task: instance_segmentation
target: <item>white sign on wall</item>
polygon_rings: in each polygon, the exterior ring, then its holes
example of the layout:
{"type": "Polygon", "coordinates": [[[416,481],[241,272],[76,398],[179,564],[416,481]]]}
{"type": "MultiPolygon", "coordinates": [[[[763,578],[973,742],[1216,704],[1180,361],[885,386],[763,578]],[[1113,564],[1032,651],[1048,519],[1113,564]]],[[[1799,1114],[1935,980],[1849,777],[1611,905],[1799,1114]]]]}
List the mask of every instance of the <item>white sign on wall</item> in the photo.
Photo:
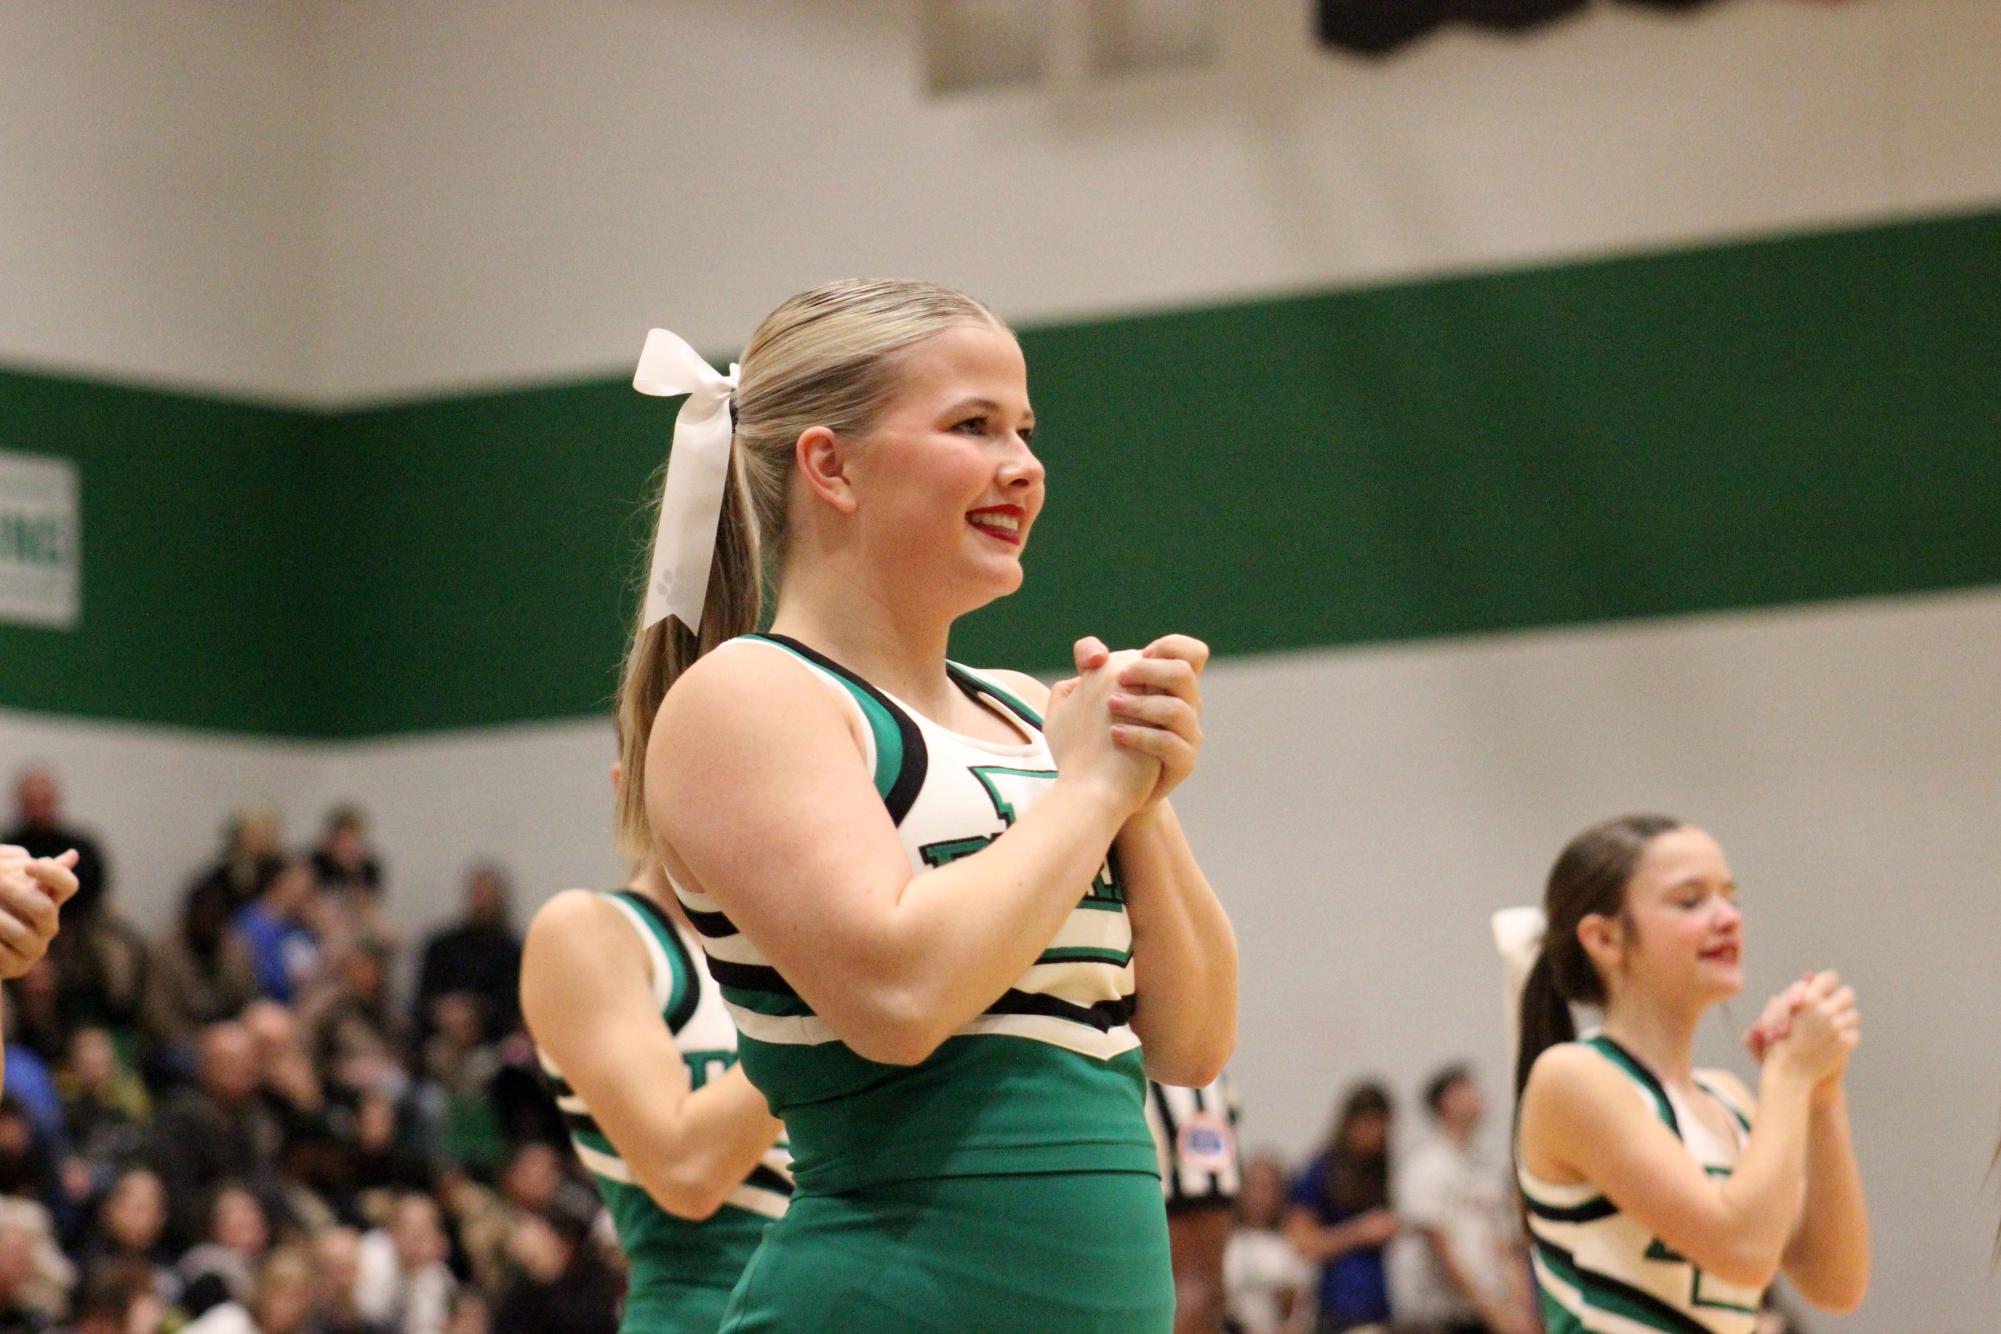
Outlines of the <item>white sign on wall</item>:
{"type": "Polygon", "coordinates": [[[0,621],[63,628],[74,628],[80,613],[80,526],[76,470],[73,461],[0,450],[0,621]]]}

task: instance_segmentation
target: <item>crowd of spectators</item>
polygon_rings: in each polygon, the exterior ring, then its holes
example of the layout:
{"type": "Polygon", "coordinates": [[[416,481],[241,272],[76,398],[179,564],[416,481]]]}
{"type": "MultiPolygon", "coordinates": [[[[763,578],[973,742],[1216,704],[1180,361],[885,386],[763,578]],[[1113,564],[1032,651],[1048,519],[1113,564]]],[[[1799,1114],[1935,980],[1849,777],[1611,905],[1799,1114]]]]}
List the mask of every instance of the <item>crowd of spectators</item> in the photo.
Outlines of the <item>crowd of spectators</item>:
{"type": "MultiPolygon", "coordinates": [[[[311,850],[289,851],[273,813],[244,809],[228,820],[215,861],[192,878],[168,927],[148,940],[119,911],[104,850],[65,819],[57,776],[39,767],[18,778],[14,824],[0,839],[46,857],[76,848],[78,888],[45,960],[4,990],[4,1095],[0,1095],[0,1334],[66,1329],[98,1334],[601,1334],[616,1329],[622,1267],[604,1213],[568,1150],[565,1127],[542,1082],[517,1009],[520,951],[503,870],[478,864],[465,875],[463,914],[412,951],[383,910],[387,880],[359,809],[334,808],[311,850]],[[413,965],[412,999],[399,1004],[395,984],[413,965]]],[[[1485,1104],[1467,1066],[1448,1066],[1424,1086],[1425,1131],[1400,1143],[1392,1092],[1373,1080],[1346,1091],[1320,1149],[1293,1169],[1272,1154],[1251,1155],[1223,1268],[1229,1328],[1242,1334],[1318,1334],[1325,1331],[1524,1334],[1539,1329],[1505,1166],[1483,1160],[1476,1147],[1485,1104]]],[[[1798,1330],[1775,1312],[1760,1334],[1798,1330]]]]}
{"type": "Polygon", "coordinates": [[[387,880],[360,810],[334,809],[311,850],[292,851],[270,811],[242,810],[229,819],[215,862],[192,877],[167,928],[149,940],[120,913],[110,861],[89,832],[69,827],[56,774],[36,767],[17,780],[14,823],[0,838],[42,856],[78,849],[78,888],[45,960],[5,989],[5,1081],[0,1103],[0,1334],[68,1328],[99,1334],[591,1334],[614,1329],[622,1277],[593,1192],[576,1169],[518,1016],[519,947],[502,870],[478,865],[466,875],[464,916],[411,948],[383,910],[387,880]],[[397,983],[415,963],[411,1002],[399,1003],[397,983]]]}

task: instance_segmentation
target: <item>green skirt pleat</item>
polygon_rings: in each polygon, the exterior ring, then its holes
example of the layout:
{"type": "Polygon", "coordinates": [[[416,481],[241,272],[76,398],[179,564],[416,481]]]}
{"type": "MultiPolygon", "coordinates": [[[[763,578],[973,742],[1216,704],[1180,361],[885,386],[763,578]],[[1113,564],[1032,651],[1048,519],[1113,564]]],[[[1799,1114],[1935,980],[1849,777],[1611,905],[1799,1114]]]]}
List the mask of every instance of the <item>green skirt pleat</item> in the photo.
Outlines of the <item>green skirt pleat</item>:
{"type": "Polygon", "coordinates": [[[723,1334],[797,1334],[801,1331],[884,1332],[950,1331],[954,1334],[1165,1334],[1173,1325],[1174,1295],[1168,1239],[1159,1179],[1140,1172],[1083,1172],[1011,1176],[970,1176],[891,1183],[836,1196],[795,1195],[785,1216],[770,1226],[739,1281],[722,1324],[723,1334]]]}

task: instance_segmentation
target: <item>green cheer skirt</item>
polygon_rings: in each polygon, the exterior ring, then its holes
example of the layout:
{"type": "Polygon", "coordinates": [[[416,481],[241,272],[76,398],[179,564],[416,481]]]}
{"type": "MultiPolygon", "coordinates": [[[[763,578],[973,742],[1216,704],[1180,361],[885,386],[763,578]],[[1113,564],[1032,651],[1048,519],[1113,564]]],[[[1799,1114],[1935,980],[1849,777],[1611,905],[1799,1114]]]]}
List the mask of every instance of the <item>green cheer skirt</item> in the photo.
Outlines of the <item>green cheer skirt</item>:
{"type": "Polygon", "coordinates": [[[785,1216],[771,1225],[739,1280],[721,1327],[723,1334],[798,1334],[802,1331],[984,1334],[1169,1334],[1175,1299],[1163,1200],[1158,1177],[1130,1170],[936,1178],[878,1184],[833,1196],[795,1195],[785,1216]]]}

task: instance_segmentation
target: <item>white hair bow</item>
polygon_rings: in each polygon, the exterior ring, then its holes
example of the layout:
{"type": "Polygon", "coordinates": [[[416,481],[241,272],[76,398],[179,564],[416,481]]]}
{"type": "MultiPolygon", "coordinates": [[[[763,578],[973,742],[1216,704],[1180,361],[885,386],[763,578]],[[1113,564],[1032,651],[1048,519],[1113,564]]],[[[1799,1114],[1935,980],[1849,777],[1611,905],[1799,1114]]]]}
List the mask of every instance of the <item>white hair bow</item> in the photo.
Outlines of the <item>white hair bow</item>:
{"type": "Polygon", "coordinates": [[[688,343],[667,330],[655,328],[648,333],[632,384],[639,392],[656,396],[687,395],[676,420],[654,542],[641,628],[649,628],[672,613],[692,632],[699,633],[731,460],[733,426],[729,402],[738,382],[738,366],[732,362],[727,375],[717,373],[688,343]]]}
{"type": "Polygon", "coordinates": [[[1521,1000],[1527,978],[1541,954],[1547,930],[1547,918],[1540,906],[1520,906],[1500,910],[1493,915],[1491,922],[1494,939],[1502,961],[1507,1018],[1512,1042],[1518,1043],[1521,1000]]]}

